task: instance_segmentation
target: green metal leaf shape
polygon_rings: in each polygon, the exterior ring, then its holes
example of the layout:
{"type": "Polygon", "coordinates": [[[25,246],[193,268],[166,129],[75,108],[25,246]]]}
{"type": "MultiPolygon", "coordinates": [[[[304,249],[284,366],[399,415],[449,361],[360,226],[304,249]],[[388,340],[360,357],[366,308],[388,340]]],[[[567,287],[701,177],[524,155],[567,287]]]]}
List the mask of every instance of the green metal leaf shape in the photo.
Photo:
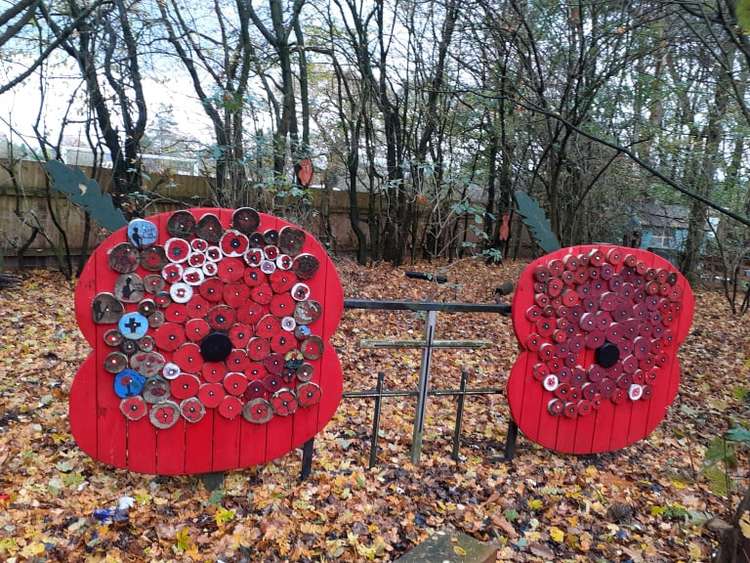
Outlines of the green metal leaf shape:
{"type": "Polygon", "coordinates": [[[523,223],[527,226],[532,237],[545,253],[550,253],[562,247],[552,230],[549,221],[543,210],[534,199],[524,192],[520,191],[516,191],[514,197],[518,213],[521,215],[523,223]]]}
{"type": "Polygon", "coordinates": [[[101,226],[110,231],[114,231],[126,225],[127,221],[122,211],[114,206],[111,196],[102,192],[101,188],[95,180],[86,177],[80,169],[66,165],[59,161],[51,160],[45,164],[46,169],[52,180],[53,188],[67,196],[71,202],[81,207],[101,226]]]}

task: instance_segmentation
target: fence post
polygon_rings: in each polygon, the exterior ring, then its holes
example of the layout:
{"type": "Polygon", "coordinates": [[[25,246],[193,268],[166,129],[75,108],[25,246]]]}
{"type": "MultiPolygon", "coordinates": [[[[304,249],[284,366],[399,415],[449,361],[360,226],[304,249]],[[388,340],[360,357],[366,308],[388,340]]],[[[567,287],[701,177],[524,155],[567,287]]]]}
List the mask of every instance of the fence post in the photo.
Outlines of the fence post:
{"type": "Polygon", "coordinates": [[[420,459],[422,446],[424,419],[429,381],[430,366],[432,353],[432,344],[436,323],[437,311],[433,310],[428,310],[425,327],[425,346],[423,350],[418,389],[418,396],[413,434],[413,440],[411,456],[412,463],[418,464],[420,459]]]}
{"type": "Polygon", "coordinates": [[[464,369],[462,369],[459,389],[460,393],[458,397],[456,420],[454,429],[453,444],[452,452],[451,456],[453,460],[458,461],[459,457],[460,439],[462,424],[462,420],[466,395],[466,389],[468,377],[468,372],[464,369]]]}
{"type": "Polygon", "coordinates": [[[310,476],[311,472],[313,458],[314,446],[314,438],[312,438],[303,444],[303,448],[302,465],[300,477],[300,480],[304,481],[310,476]]]}
{"type": "Polygon", "coordinates": [[[378,441],[383,388],[384,384],[384,373],[379,371],[377,378],[376,393],[373,420],[373,426],[369,462],[369,468],[371,469],[377,465],[378,441]]]}
{"type": "Polygon", "coordinates": [[[506,437],[505,454],[505,461],[512,461],[515,456],[518,431],[518,427],[516,423],[511,419],[510,419],[508,424],[508,428],[506,437]]]}

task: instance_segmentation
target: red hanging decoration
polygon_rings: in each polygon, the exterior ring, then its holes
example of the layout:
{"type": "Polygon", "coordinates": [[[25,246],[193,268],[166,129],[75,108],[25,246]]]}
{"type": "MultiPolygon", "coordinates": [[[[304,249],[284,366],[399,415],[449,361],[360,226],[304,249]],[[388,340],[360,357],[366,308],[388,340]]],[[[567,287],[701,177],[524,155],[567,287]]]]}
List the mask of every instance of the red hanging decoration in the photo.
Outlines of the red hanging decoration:
{"type": "Polygon", "coordinates": [[[298,165],[297,176],[298,181],[301,185],[305,187],[309,187],[312,181],[314,172],[313,167],[312,161],[308,158],[300,161],[298,165]]]}

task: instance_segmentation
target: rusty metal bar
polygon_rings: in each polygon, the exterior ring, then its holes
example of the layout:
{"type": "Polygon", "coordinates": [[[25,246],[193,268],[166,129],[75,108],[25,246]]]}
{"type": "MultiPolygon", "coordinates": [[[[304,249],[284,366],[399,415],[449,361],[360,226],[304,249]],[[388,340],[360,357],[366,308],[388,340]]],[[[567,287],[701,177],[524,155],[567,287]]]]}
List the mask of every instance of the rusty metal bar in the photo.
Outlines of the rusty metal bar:
{"type": "MultiPolygon", "coordinates": [[[[368,349],[393,349],[424,348],[427,346],[427,342],[423,340],[389,340],[363,339],[358,344],[359,348],[368,349]]],[[[433,340],[430,348],[457,349],[475,349],[488,348],[494,346],[492,342],[480,340],[433,340]]]]}
{"type": "Polygon", "coordinates": [[[425,338],[426,344],[423,348],[422,361],[421,360],[416,411],[413,432],[413,438],[411,455],[412,463],[418,464],[421,456],[422,445],[424,426],[424,417],[425,415],[432,354],[432,344],[436,327],[437,315],[437,310],[428,310],[425,326],[425,338]]]}
{"type": "MultiPolygon", "coordinates": [[[[381,397],[418,397],[418,390],[388,390],[384,389],[380,395],[377,389],[369,390],[345,392],[342,398],[351,399],[367,399],[381,397]]],[[[464,392],[459,389],[433,389],[427,391],[427,395],[432,396],[488,395],[493,394],[501,394],[505,391],[501,388],[489,387],[491,388],[467,388],[464,392]]]]}
{"type": "Polygon", "coordinates": [[[458,397],[456,419],[454,430],[452,453],[451,456],[453,460],[458,461],[459,458],[460,438],[462,423],[462,419],[464,411],[464,407],[466,396],[466,388],[468,380],[468,374],[466,370],[462,369],[460,384],[460,389],[461,393],[458,397]]]}
{"type": "Polygon", "coordinates": [[[393,300],[377,300],[355,299],[345,299],[344,304],[345,309],[388,310],[422,311],[460,312],[465,313],[473,312],[478,313],[498,313],[504,315],[510,315],[511,311],[511,306],[507,304],[469,303],[453,302],[409,301],[393,300]]]}
{"type": "Polygon", "coordinates": [[[376,391],[378,394],[375,399],[375,402],[373,418],[373,426],[369,462],[369,468],[373,468],[377,464],[378,438],[380,423],[380,418],[383,394],[382,394],[385,374],[379,371],[376,391]]]}

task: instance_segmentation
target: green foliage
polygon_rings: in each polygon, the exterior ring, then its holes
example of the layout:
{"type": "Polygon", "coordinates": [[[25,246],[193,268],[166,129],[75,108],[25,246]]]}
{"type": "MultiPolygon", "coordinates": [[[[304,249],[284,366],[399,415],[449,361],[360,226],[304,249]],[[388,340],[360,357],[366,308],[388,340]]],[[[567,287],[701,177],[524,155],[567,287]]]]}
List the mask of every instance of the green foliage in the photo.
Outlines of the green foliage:
{"type": "Polygon", "coordinates": [[[109,194],[103,193],[98,183],[93,179],[87,178],[80,169],[66,165],[59,161],[52,160],[47,162],[45,166],[52,180],[52,184],[54,189],[64,194],[75,204],[82,208],[101,226],[111,231],[115,230],[126,225],[127,221],[121,210],[115,207],[109,194]]]}
{"type": "Polygon", "coordinates": [[[739,26],[744,34],[750,34],[750,0],[738,0],[736,8],[737,18],[739,26]]]}
{"type": "Polygon", "coordinates": [[[703,466],[701,472],[706,478],[712,491],[718,495],[729,496],[733,482],[728,469],[737,467],[736,445],[750,445],[750,430],[740,426],[736,426],[721,436],[716,437],[708,446],[705,453],[703,466]]]}
{"type": "Polygon", "coordinates": [[[725,435],[726,439],[730,441],[737,442],[745,444],[750,444],[750,431],[744,428],[740,427],[736,427],[729,430],[725,435]]]}
{"type": "Polygon", "coordinates": [[[522,217],[522,221],[527,227],[531,235],[537,244],[541,247],[543,251],[549,253],[562,247],[552,230],[549,221],[543,210],[534,199],[524,192],[520,191],[516,191],[514,196],[518,212],[522,217]]]}

